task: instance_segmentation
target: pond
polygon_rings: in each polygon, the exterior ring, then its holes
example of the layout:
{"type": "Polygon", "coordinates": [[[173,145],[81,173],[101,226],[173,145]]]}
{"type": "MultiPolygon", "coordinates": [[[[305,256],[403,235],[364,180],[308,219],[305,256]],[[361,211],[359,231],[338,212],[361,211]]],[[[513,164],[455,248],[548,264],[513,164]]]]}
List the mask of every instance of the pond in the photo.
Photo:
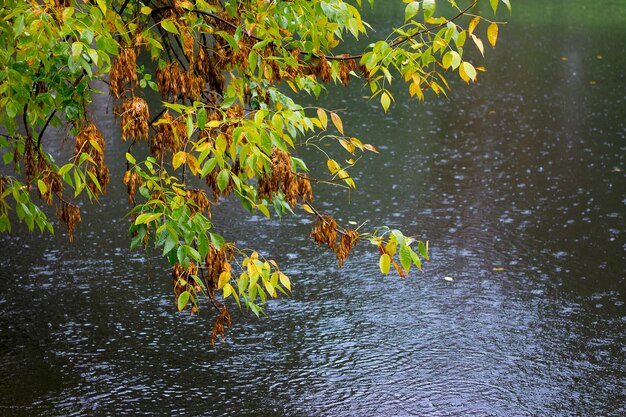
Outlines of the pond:
{"type": "MultiPolygon", "coordinates": [[[[625,223],[626,189],[626,54],[623,46],[626,8],[622,1],[527,1],[514,2],[514,13],[501,32],[496,51],[487,51],[486,68],[476,85],[454,84],[448,100],[434,98],[420,105],[398,89],[396,105],[385,116],[377,103],[367,103],[357,82],[348,89],[332,89],[321,105],[342,111],[347,132],[378,147],[382,155],[367,155],[357,166],[358,189],[350,195],[321,187],[315,201],[343,221],[365,222],[367,227],[385,224],[430,241],[432,259],[421,273],[414,271],[406,278],[379,275],[375,250],[362,243],[341,270],[332,256],[308,238],[312,220],[304,215],[271,220],[246,215],[230,200],[216,213],[226,237],[240,237],[239,246],[259,248],[282,265],[294,282],[293,296],[271,302],[263,319],[238,312],[225,341],[210,347],[212,312],[193,317],[175,313],[168,268],[161,259],[128,249],[125,190],[122,183],[124,146],[117,141],[118,129],[111,118],[99,119],[99,126],[108,133],[108,160],[113,174],[107,197],[97,206],[87,206],[72,245],[60,230],[55,237],[25,234],[21,228],[0,239],[0,414],[7,416],[161,415],[252,416],[443,416],[626,415],[626,246],[625,223]]],[[[380,1],[380,25],[402,16],[402,9],[388,10],[380,1]]],[[[111,106],[107,97],[99,97],[96,106],[111,106]]]]}

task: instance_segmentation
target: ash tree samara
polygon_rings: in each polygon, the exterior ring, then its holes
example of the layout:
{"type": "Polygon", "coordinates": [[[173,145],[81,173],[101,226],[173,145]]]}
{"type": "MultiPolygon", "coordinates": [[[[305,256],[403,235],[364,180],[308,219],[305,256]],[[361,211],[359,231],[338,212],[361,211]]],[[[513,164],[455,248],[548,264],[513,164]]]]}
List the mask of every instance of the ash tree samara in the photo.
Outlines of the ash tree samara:
{"type": "MultiPolygon", "coordinates": [[[[97,201],[110,183],[105,138],[94,119],[104,110],[90,105],[95,94],[108,90],[121,132],[119,139],[128,145],[123,180],[128,189],[130,247],[154,248],[171,264],[173,289],[178,309],[197,313],[202,298],[216,310],[212,340],[230,324],[229,301],[259,316],[267,299],[291,292],[292,282],[275,261],[225,240],[211,217],[225,197],[237,199],[248,212],[280,216],[296,212],[316,218],[310,237],[335,255],[340,267],[359,241],[369,242],[379,253],[379,268],[385,275],[392,269],[402,276],[428,258],[428,245],[386,225],[369,231],[338,224],[331,214],[316,208],[315,191],[317,186],[357,187],[350,172],[362,152],[378,152],[375,146],[346,134],[339,110],[301,106],[294,98],[308,93],[322,106],[325,85],[357,83],[367,86],[371,96],[386,112],[394,102],[390,87],[394,79],[407,84],[410,95],[421,102],[429,92],[443,96],[450,89],[447,79],[458,76],[467,83],[475,81],[480,68],[465,58],[467,49],[474,58],[484,54],[485,44],[496,45],[500,23],[494,20],[498,6],[512,7],[508,0],[405,0],[396,28],[373,39],[364,49],[352,52],[343,39],[366,37],[370,26],[361,18],[362,0],[5,0],[0,15],[0,151],[5,166],[0,172],[0,231],[9,233],[15,221],[26,223],[27,229],[53,233],[53,223],[63,224],[71,241],[80,218],[79,200],[97,201]],[[325,175],[315,179],[298,151],[308,147],[323,152],[325,175]],[[62,140],[73,140],[73,156],[55,162],[50,152],[62,140]],[[64,126],[67,138],[50,134],[51,128],[64,126]],[[159,96],[160,100],[146,101],[148,95],[159,96]],[[56,212],[56,221],[45,214],[56,212]]],[[[389,7],[390,0],[376,6],[389,7]]]]}

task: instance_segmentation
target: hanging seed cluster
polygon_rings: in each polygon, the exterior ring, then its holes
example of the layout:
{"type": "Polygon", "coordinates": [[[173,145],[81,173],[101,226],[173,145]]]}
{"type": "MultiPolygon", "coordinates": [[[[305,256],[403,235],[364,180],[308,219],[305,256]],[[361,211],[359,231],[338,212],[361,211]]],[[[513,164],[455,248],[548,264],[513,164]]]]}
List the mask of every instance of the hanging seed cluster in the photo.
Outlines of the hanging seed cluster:
{"type": "MultiPolygon", "coordinates": [[[[56,195],[61,198],[63,189],[61,177],[52,167],[50,163],[45,157],[39,149],[35,147],[32,141],[28,139],[24,143],[24,151],[23,158],[27,189],[31,190],[34,179],[37,178],[42,181],[45,186],[45,191],[42,193],[41,187],[36,187],[39,195],[49,206],[53,201],[52,196],[56,195]]],[[[14,156],[15,161],[19,160],[17,147],[14,156]]]]}
{"type": "Polygon", "coordinates": [[[158,124],[154,125],[155,134],[151,137],[150,144],[150,150],[157,160],[162,160],[166,151],[174,152],[183,147],[186,137],[186,127],[182,117],[177,118],[173,118],[168,110],[163,115],[158,124]]]}
{"type": "Polygon", "coordinates": [[[369,81],[370,79],[370,72],[369,70],[365,65],[361,64],[358,67],[359,70],[362,74],[366,81],[369,81]]]}
{"type": "Polygon", "coordinates": [[[127,187],[128,197],[129,204],[136,205],[136,200],[135,196],[137,188],[141,185],[142,181],[140,175],[134,171],[130,170],[126,171],[123,179],[124,183],[127,187]]]}
{"type": "Polygon", "coordinates": [[[338,244],[337,241],[337,223],[331,216],[325,215],[320,215],[317,219],[314,227],[311,232],[311,236],[318,245],[325,244],[335,253],[339,262],[339,266],[342,267],[343,263],[357,243],[359,235],[356,231],[347,229],[343,231],[338,244]]]}
{"type": "Polygon", "coordinates": [[[134,48],[125,47],[125,48],[120,49],[119,53],[112,62],[109,78],[109,92],[114,98],[119,99],[125,95],[126,89],[128,86],[131,90],[137,83],[136,53],[134,48]]]}
{"type": "MultiPolygon", "coordinates": [[[[93,161],[93,164],[90,164],[87,169],[97,180],[104,195],[109,181],[109,170],[105,163],[104,156],[104,152],[106,145],[104,138],[102,134],[93,123],[89,123],[87,127],[83,128],[75,138],[74,157],[76,161],[79,158],[81,153],[87,153],[93,161]]],[[[98,190],[98,188],[91,178],[89,178],[88,186],[95,194],[98,190]]]]}
{"type": "Polygon", "coordinates": [[[161,69],[157,69],[156,74],[156,81],[162,98],[166,100],[176,100],[180,99],[185,100],[187,99],[196,101],[201,99],[201,92],[204,86],[203,79],[195,74],[193,68],[186,71],[181,71],[178,63],[173,62],[161,69]]]}
{"type": "Polygon", "coordinates": [[[201,213],[206,212],[208,218],[211,218],[211,209],[209,200],[206,194],[203,190],[197,189],[187,189],[187,199],[193,203],[193,204],[189,206],[191,211],[192,215],[199,212],[201,213]]]}
{"type": "Polygon", "coordinates": [[[311,236],[318,245],[325,244],[329,247],[328,248],[334,251],[336,246],[337,236],[337,224],[335,220],[331,216],[325,215],[320,215],[317,219],[314,227],[311,232],[311,236]]]}
{"type": "Polygon", "coordinates": [[[292,80],[296,78],[297,75],[301,73],[302,70],[300,58],[301,50],[295,47],[291,52],[291,57],[295,60],[295,64],[290,65],[286,67],[285,72],[287,77],[292,80]]]}
{"type": "Polygon", "coordinates": [[[57,209],[57,216],[59,220],[67,225],[69,237],[69,241],[73,241],[73,233],[75,226],[75,224],[81,220],[81,217],[79,208],[75,206],[64,201],[62,201],[57,209]]]}
{"type": "Polygon", "coordinates": [[[343,263],[348,256],[351,252],[353,248],[357,243],[359,234],[354,230],[346,229],[342,235],[339,243],[335,249],[335,252],[341,269],[343,263]]]}
{"type": "Polygon", "coordinates": [[[232,251],[225,246],[222,246],[219,251],[211,245],[209,248],[205,261],[207,272],[204,283],[208,291],[213,295],[214,290],[218,288],[219,278],[221,272],[230,271],[231,266],[228,260],[233,257],[232,251]]]}
{"type": "Polygon", "coordinates": [[[61,178],[58,173],[49,168],[47,168],[41,171],[40,178],[46,186],[46,189],[44,193],[41,193],[41,189],[38,188],[39,195],[48,205],[52,204],[52,199],[53,195],[62,196],[62,183],[61,178]]]}
{"type": "MultiPolygon", "coordinates": [[[[24,171],[28,190],[30,190],[32,181],[36,173],[36,168],[37,164],[35,158],[35,154],[33,144],[31,140],[26,140],[24,144],[24,151],[23,155],[24,165],[24,171]]],[[[14,160],[18,160],[18,150],[16,146],[14,157],[14,160]]]]}
{"type": "Polygon", "coordinates": [[[305,176],[298,176],[293,173],[292,169],[291,158],[288,152],[283,151],[275,147],[270,156],[271,161],[270,174],[266,174],[261,177],[258,184],[258,192],[259,198],[267,198],[270,202],[276,192],[283,191],[286,200],[291,206],[295,206],[299,197],[303,202],[312,199],[312,191],[309,179],[305,176]]]}
{"type": "Polygon", "coordinates": [[[148,126],[149,112],[147,103],[143,98],[133,97],[123,101],[121,114],[122,134],[122,139],[125,141],[129,139],[137,140],[148,138],[148,126]]]}
{"type": "Polygon", "coordinates": [[[232,325],[231,317],[229,311],[225,305],[222,305],[218,316],[213,326],[211,342],[212,346],[214,346],[216,337],[219,336],[225,341],[225,327],[228,327],[232,325]]]}
{"type": "Polygon", "coordinates": [[[185,268],[179,263],[175,264],[172,270],[172,282],[175,299],[179,297],[182,292],[187,291],[191,293],[199,292],[200,289],[194,281],[192,277],[193,275],[197,275],[198,271],[197,266],[194,262],[190,262],[189,267],[185,268]]]}
{"type": "Polygon", "coordinates": [[[347,86],[350,80],[350,72],[356,69],[356,63],[354,59],[350,59],[340,61],[339,70],[339,78],[341,82],[344,86],[347,86]]]}

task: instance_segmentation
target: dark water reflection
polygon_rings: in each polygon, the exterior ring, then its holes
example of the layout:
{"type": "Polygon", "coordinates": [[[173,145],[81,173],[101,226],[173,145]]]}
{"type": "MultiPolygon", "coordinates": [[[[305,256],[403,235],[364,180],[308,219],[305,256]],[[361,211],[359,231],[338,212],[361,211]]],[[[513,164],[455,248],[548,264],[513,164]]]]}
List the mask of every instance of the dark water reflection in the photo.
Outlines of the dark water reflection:
{"type": "MultiPolygon", "coordinates": [[[[365,158],[355,172],[361,188],[348,199],[330,189],[317,202],[340,200],[339,219],[392,224],[430,241],[433,259],[424,272],[402,280],[377,274],[375,254],[362,244],[343,270],[306,238],[311,223],[306,217],[269,221],[239,215],[235,204],[228,203],[221,216],[227,234],[244,237],[241,246],[263,247],[287,267],[296,282],[294,296],[271,303],[269,317],[259,320],[238,314],[228,341],[210,349],[210,319],[174,315],[167,268],[160,259],[127,250],[124,192],[121,185],[121,165],[102,206],[86,207],[80,240],[70,246],[63,235],[54,238],[18,233],[2,238],[0,314],[0,415],[116,415],[298,416],[525,415],[625,415],[626,407],[625,222],[626,76],[622,40],[626,12],[620,2],[606,2],[596,10],[587,9],[589,2],[518,2],[512,22],[502,33],[498,50],[490,55],[479,87],[456,86],[449,101],[435,101],[419,106],[401,97],[389,117],[362,105],[358,88],[331,95],[329,107],[347,107],[346,126],[384,151],[382,156],[365,158]]],[[[126,151],[110,139],[111,161],[126,151]]]]}

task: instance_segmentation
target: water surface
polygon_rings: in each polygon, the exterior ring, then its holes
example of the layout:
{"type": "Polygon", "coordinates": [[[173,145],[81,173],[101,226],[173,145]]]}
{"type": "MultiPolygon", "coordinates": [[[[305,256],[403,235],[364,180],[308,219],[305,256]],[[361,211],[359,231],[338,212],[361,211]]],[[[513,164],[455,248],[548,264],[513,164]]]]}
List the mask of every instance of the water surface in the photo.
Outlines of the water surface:
{"type": "MultiPolygon", "coordinates": [[[[269,221],[242,215],[235,202],[227,202],[218,216],[227,237],[241,237],[239,246],[259,248],[280,262],[294,280],[294,296],[272,302],[263,320],[237,313],[227,341],[210,348],[211,312],[199,317],[175,314],[168,269],[163,260],[127,250],[122,147],[113,120],[98,120],[107,133],[113,179],[100,206],[86,206],[76,243],[69,244],[60,227],[56,237],[29,235],[19,229],[0,240],[0,414],[9,416],[126,415],[289,416],[440,416],[625,415],[626,409],[625,205],[626,85],[623,29],[626,24],[626,7],[622,2],[528,1],[514,3],[514,14],[485,63],[489,69],[475,86],[454,85],[449,100],[434,99],[420,106],[398,90],[397,103],[386,117],[376,104],[363,103],[361,88],[333,89],[322,103],[328,108],[346,109],[342,114],[349,133],[379,147],[381,156],[367,155],[355,169],[359,189],[348,196],[333,189],[319,188],[316,203],[342,220],[391,225],[431,242],[432,262],[406,279],[378,274],[376,253],[362,243],[341,271],[330,254],[316,247],[307,236],[312,223],[306,216],[269,221]]],[[[379,25],[384,26],[395,12],[381,9],[379,25]]],[[[111,105],[105,97],[97,105],[111,105]]]]}

